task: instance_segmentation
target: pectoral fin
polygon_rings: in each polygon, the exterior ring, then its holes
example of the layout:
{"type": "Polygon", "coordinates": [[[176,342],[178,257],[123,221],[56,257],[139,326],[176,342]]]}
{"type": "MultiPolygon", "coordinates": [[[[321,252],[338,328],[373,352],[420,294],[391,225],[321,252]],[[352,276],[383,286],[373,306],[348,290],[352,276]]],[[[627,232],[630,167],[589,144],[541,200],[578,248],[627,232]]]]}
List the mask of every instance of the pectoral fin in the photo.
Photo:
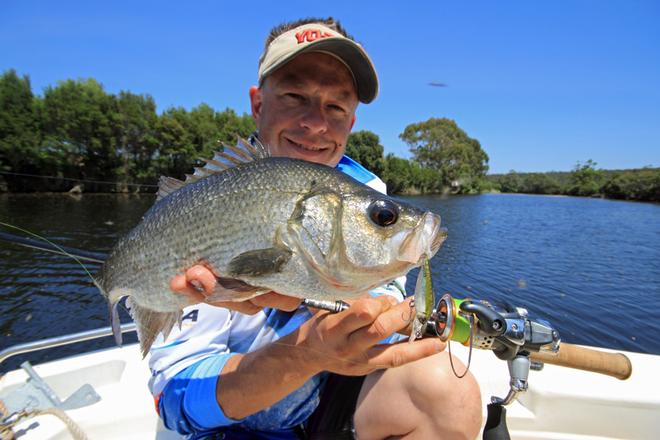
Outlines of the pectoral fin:
{"type": "Polygon", "coordinates": [[[244,301],[252,298],[268,290],[260,287],[251,285],[240,280],[231,278],[217,278],[217,285],[212,294],[206,298],[206,302],[212,304],[216,302],[227,301],[244,301]]]}
{"type": "Polygon", "coordinates": [[[272,248],[262,249],[245,252],[235,257],[229,262],[228,267],[229,275],[238,278],[242,276],[258,276],[267,275],[280,272],[286,263],[290,260],[292,253],[288,248],[280,247],[282,248],[274,247],[272,248]]]}

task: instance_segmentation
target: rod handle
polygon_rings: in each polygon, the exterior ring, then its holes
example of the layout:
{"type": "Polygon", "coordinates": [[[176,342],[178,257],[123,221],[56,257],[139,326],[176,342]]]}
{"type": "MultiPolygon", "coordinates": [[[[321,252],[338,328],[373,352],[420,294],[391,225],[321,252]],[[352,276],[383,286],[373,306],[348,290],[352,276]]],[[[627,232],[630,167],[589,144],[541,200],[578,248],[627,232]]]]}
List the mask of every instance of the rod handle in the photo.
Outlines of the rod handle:
{"type": "Polygon", "coordinates": [[[562,342],[560,345],[558,353],[540,352],[531,353],[530,357],[534,361],[540,362],[598,373],[608,375],[623,380],[628,379],[632,373],[632,364],[629,358],[625,355],[621,353],[614,353],[596,350],[562,342]]]}

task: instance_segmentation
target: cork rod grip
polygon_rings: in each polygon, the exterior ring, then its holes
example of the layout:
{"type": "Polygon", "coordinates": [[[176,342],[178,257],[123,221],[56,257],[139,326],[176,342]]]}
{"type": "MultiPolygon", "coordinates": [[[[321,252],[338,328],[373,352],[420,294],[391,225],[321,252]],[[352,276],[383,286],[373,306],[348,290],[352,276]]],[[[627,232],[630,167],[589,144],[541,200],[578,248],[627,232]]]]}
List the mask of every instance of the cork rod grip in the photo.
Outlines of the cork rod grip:
{"type": "Polygon", "coordinates": [[[623,380],[628,379],[632,373],[632,366],[631,362],[627,356],[621,353],[613,353],[595,350],[562,342],[560,346],[559,352],[555,354],[546,352],[532,353],[530,357],[534,361],[583,370],[608,375],[623,380]]]}

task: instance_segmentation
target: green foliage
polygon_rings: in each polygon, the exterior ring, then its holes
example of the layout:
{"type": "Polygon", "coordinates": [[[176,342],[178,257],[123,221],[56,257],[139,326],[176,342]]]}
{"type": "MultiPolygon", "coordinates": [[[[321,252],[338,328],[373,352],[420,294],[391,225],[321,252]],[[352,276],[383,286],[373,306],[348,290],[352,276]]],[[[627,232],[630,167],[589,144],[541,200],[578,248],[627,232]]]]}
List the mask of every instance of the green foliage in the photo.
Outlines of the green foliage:
{"type": "Polygon", "coordinates": [[[551,177],[543,173],[527,173],[523,178],[521,184],[521,192],[533,194],[559,194],[561,191],[559,184],[551,177]]]}
{"type": "Polygon", "coordinates": [[[45,89],[42,119],[44,142],[51,164],[68,175],[87,179],[106,180],[115,178],[115,169],[121,164],[118,152],[115,126],[118,122],[118,115],[116,111],[116,98],[106,94],[101,84],[92,79],[62,81],[55,87],[49,87],[45,89]]]}
{"type": "Polygon", "coordinates": [[[660,202],[660,169],[645,168],[640,170],[632,171],[626,171],[618,173],[602,187],[602,193],[607,197],[621,199],[660,202]]]}
{"type": "MultiPolygon", "coordinates": [[[[203,159],[209,157],[225,143],[234,143],[237,136],[248,137],[256,128],[250,115],[239,115],[230,108],[218,112],[204,102],[189,111],[180,107],[170,108],[158,115],[155,101],[151,96],[122,91],[116,95],[106,93],[102,85],[93,79],[67,80],[45,89],[43,97],[33,95],[28,76],[20,77],[13,68],[0,75],[0,171],[116,182],[112,184],[85,184],[85,191],[128,191],[128,183],[155,184],[160,174],[181,178],[203,159]]],[[[451,120],[433,118],[426,121],[408,125],[400,136],[410,147],[415,160],[406,160],[390,154],[383,158],[384,149],[377,134],[364,130],[350,134],[347,144],[347,154],[383,179],[391,193],[476,193],[487,191],[518,192],[542,194],[601,195],[614,198],[660,202],[660,168],[619,171],[596,170],[596,162],[578,163],[571,172],[515,173],[486,176],[488,157],[476,139],[472,139],[451,120]]],[[[13,191],[60,191],[70,189],[73,184],[67,180],[32,179],[15,175],[0,175],[0,187],[13,191]]]]}
{"type": "Polygon", "coordinates": [[[633,170],[618,171],[614,170],[595,170],[596,162],[588,161],[583,165],[578,164],[572,172],[527,173],[517,173],[513,170],[504,175],[491,175],[488,179],[494,187],[498,187],[503,192],[527,193],[536,194],[560,194],[589,196],[600,195],[610,198],[631,200],[660,202],[660,168],[648,168],[633,170]]]}
{"type": "Polygon", "coordinates": [[[353,159],[375,174],[381,176],[385,167],[383,155],[384,149],[380,142],[379,136],[370,131],[364,130],[350,134],[347,143],[346,154],[353,159]]]}
{"type": "Polygon", "coordinates": [[[521,176],[512,169],[508,174],[501,176],[497,181],[499,188],[501,192],[510,193],[515,193],[522,192],[523,182],[521,176]]]}
{"type": "Polygon", "coordinates": [[[571,178],[570,185],[567,191],[567,194],[581,196],[592,196],[598,194],[602,185],[603,181],[602,171],[596,169],[596,162],[590,160],[583,164],[577,163],[573,171],[571,178]]]}
{"type": "MultiPolygon", "coordinates": [[[[159,116],[156,111],[156,104],[151,96],[122,91],[116,95],[106,93],[102,85],[93,79],[67,80],[45,89],[43,98],[33,96],[28,77],[20,78],[13,69],[0,76],[0,171],[46,175],[56,175],[90,180],[118,182],[115,187],[104,184],[85,184],[85,191],[128,190],[127,183],[155,184],[160,175],[170,175],[181,178],[204,158],[211,157],[214,152],[222,148],[218,141],[234,143],[237,136],[246,137],[255,130],[255,123],[249,115],[238,116],[231,108],[218,113],[206,104],[201,104],[190,111],[180,108],[170,108],[159,116]]],[[[22,178],[16,176],[6,178],[10,190],[67,190],[72,186],[72,182],[22,178]]]]}
{"type": "Polygon", "coordinates": [[[0,78],[0,171],[36,169],[40,163],[40,153],[38,147],[40,140],[40,133],[38,119],[38,106],[32,93],[29,77],[25,76],[21,79],[13,69],[4,73],[0,78]]]}
{"type": "Polygon", "coordinates": [[[138,95],[123,91],[116,97],[116,115],[114,129],[114,134],[122,164],[117,170],[117,177],[121,183],[127,183],[131,181],[135,181],[144,183],[151,182],[157,177],[157,171],[153,164],[153,159],[158,150],[158,141],[156,132],[158,117],[156,111],[156,105],[152,97],[147,95],[138,95]]]}
{"type": "Polygon", "coordinates": [[[445,118],[432,118],[427,121],[408,125],[399,137],[408,144],[416,162],[423,167],[434,169],[441,175],[442,186],[452,188],[453,192],[466,193],[474,192],[480,187],[488,168],[488,156],[482,148],[478,140],[471,138],[452,120],[445,118]]]}
{"type": "Polygon", "coordinates": [[[385,157],[384,164],[384,168],[383,179],[387,186],[389,193],[402,193],[407,189],[412,186],[412,178],[411,163],[407,160],[389,154],[385,157]]]}

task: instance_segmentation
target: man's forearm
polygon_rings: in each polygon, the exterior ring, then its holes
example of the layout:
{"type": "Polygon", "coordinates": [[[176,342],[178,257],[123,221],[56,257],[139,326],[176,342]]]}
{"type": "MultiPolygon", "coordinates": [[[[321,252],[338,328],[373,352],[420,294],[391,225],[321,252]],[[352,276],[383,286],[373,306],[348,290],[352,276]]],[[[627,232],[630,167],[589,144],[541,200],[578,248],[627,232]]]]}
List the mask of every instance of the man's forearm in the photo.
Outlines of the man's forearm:
{"type": "Polygon", "coordinates": [[[216,398],[225,415],[230,418],[236,420],[243,418],[269,407],[299,388],[308,380],[320,371],[310,365],[302,348],[296,348],[298,333],[297,331],[279,340],[251,353],[236,355],[229,359],[222,370],[216,386],[216,398]]]}

